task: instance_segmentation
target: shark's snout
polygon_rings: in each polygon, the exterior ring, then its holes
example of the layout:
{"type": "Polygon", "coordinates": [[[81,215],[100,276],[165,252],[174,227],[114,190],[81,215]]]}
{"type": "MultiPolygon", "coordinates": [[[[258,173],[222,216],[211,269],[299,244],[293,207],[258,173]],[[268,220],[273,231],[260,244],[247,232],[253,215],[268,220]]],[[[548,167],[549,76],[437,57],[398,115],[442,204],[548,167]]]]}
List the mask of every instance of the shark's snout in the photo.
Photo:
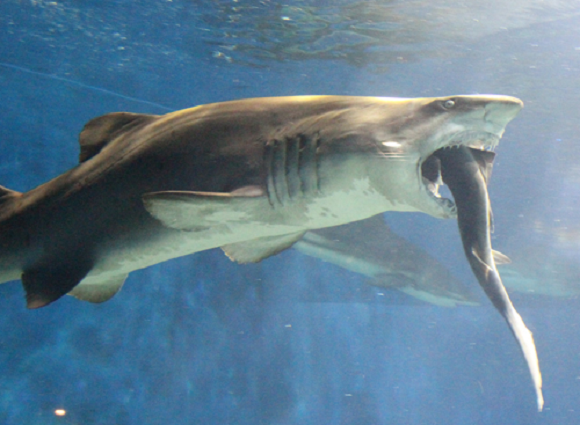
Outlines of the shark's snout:
{"type": "Polygon", "coordinates": [[[509,96],[497,96],[492,98],[492,101],[485,105],[485,114],[484,119],[487,132],[498,134],[501,137],[508,123],[516,117],[516,116],[523,107],[523,102],[517,98],[509,96]]]}
{"type": "Polygon", "coordinates": [[[517,98],[509,96],[487,95],[463,95],[450,98],[441,98],[438,102],[447,102],[452,101],[448,121],[439,132],[434,133],[433,142],[427,145],[428,148],[421,158],[418,169],[418,173],[424,188],[423,193],[427,195],[427,201],[431,207],[423,206],[422,210],[436,217],[444,218],[455,217],[457,212],[453,201],[441,197],[438,192],[439,186],[444,182],[441,178],[441,165],[437,155],[437,151],[461,146],[474,149],[478,151],[493,151],[498,144],[508,123],[514,119],[523,106],[523,102],[517,98]]]}

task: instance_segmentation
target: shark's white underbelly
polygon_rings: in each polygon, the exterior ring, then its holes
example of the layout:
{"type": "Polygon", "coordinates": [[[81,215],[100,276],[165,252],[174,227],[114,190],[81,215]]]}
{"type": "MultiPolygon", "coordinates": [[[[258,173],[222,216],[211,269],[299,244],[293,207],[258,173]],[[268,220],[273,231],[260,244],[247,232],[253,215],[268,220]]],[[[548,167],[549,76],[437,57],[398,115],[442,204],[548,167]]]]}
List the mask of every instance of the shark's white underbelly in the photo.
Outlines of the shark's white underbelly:
{"type": "Polygon", "coordinates": [[[169,229],[161,227],[156,235],[146,238],[146,242],[140,243],[118,241],[113,245],[104,248],[95,265],[81,284],[97,284],[164,261],[202,251],[259,238],[303,232],[307,230],[334,226],[367,218],[385,211],[416,211],[407,204],[389,200],[371,188],[367,179],[356,182],[349,190],[337,191],[325,196],[320,196],[298,204],[272,210],[265,198],[247,200],[258,203],[246,211],[230,211],[229,215],[223,212],[216,212],[214,217],[205,217],[206,222],[215,222],[216,226],[198,231],[169,229]]]}

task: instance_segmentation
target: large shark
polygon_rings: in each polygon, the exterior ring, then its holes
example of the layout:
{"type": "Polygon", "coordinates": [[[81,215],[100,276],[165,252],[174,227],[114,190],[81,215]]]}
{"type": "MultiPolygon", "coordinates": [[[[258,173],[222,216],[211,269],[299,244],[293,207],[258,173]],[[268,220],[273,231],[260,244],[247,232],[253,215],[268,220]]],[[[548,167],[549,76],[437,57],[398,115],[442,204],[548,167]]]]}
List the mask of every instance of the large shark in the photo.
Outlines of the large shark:
{"type": "Polygon", "coordinates": [[[334,226],[371,217],[384,211],[421,211],[442,219],[457,215],[453,201],[435,196],[436,185],[422,174],[422,167],[437,149],[455,145],[495,147],[507,124],[523,106],[519,99],[501,96],[463,96],[408,99],[328,96],[301,96],[251,99],[204,105],[159,116],[116,112],[89,121],[80,135],[80,165],[29,192],[20,193],[3,188],[0,193],[0,282],[22,278],[29,308],[41,307],[68,293],[90,301],[105,301],[117,292],[129,272],[180,256],[219,246],[238,262],[258,261],[293,245],[307,230],[334,226]]]}
{"type": "MultiPolygon", "coordinates": [[[[439,175],[448,167],[460,171],[471,164],[470,156],[448,154],[444,161],[434,155],[450,147],[495,148],[507,125],[523,107],[520,99],[504,96],[480,95],[414,99],[326,96],[306,96],[252,99],[204,105],[159,116],[116,112],[91,120],[80,134],[80,165],[25,194],[0,187],[0,283],[21,278],[29,308],[43,307],[68,293],[86,301],[101,302],[113,297],[131,271],[202,250],[221,246],[229,257],[241,263],[261,260],[292,246],[308,230],[334,226],[365,219],[386,211],[420,211],[443,219],[457,216],[457,207],[451,200],[438,197],[439,175]]],[[[492,250],[484,232],[489,232],[489,201],[470,206],[465,200],[473,188],[480,199],[487,188],[478,181],[471,186],[456,185],[460,222],[469,214],[479,214],[472,228],[463,228],[462,237],[470,263],[487,294],[507,320],[525,354],[539,394],[541,385],[533,340],[508,299],[488,251],[492,250]],[[477,235],[472,242],[464,235],[477,235]],[[475,253],[479,264],[471,260],[475,253]]],[[[479,176],[466,172],[467,185],[479,176]]]]}
{"type": "Polygon", "coordinates": [[[439,262],[425,251],[390,230],[381,214],[371,218],[333,227],[308,231],[293,247],[303,253],[368,277],[367,283],[373,286],[398,290],[419,300],[440,306],[451,307],[458,305],[478,305],[477,301],[464,285],[439,262]]]}

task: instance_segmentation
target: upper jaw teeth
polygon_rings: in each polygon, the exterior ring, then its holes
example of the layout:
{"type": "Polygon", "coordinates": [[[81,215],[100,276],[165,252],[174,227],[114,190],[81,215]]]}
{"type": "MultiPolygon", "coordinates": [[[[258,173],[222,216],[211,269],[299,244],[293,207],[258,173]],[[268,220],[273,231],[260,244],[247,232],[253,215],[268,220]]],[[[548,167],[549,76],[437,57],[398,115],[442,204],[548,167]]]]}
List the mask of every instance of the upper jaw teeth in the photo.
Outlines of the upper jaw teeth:
{"type": "Polygon", "coordinates": [[[492,150],[499,144],[500,136],[496,134],[482,131],[465,131],[456,134],[444,141],[440,148],[446,148],[458,146],[466,146],[475,149],[488,150],[492,150]]]}
{"type": "Polygon", "coordinates": [[[459,142],[455,143],[450,143],[437,149],[437,150],[442,149],[449,149],[464,146],[468,147],[472,149],[493,151],[497,145],[497,144],[471,143],[464,143],[459,142]]]}

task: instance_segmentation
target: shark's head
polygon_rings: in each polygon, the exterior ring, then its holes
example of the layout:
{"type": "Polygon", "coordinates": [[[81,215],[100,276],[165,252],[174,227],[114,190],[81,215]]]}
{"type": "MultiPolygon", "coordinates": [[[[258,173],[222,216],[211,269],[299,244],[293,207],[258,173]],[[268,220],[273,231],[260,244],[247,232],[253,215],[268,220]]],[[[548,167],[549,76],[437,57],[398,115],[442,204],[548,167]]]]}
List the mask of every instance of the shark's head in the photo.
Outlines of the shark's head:
{"type": "MultiPolygon", "coordinates": [[[[438,187],[442,183],[440,163],[434,154],[437,150],[460,145],[489,151],[496,147],[505,130],[506,125],[516,116],[523,106],[523,102],[515,97],[491,95],[469,95],[436,98],[398,99],[380,98],[379,102],[384,102],[383,117],[373,119],[375,126],[373,137],[373,143],[383,159],[401,162],[399,173],[408,185],[410,179],[414,180],[419,190],[410,192],[411,198],[401,200],[418,210],[440,218],[454,217],[456,213],[453,201],[439,197],[438,187]]],[[[384,191],[388,192],[393,185],[399,184],[396,176],[387,176],[391,181],[385,181],[384,191]]],[[[386,178],[376,173],[374,180],[386,178]]],[[[381,169],[378,164],[372,168],[381,169]]],[[[380,107],[375,111],[378,115],[380,107]]]]}

